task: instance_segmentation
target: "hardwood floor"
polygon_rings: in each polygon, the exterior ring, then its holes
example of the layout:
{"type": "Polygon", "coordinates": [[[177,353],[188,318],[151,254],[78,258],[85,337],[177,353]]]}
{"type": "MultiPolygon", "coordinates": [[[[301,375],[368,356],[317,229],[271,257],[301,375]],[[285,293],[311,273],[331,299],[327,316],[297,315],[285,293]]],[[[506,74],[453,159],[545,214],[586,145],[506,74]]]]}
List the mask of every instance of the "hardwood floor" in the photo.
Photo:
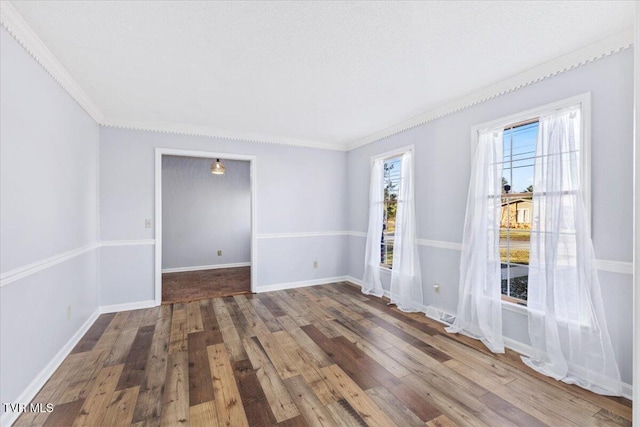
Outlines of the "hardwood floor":
{"type": "Polygon", "coordinates": [[[493,356],[476,341],[444,332],[443,327],[420,314],[407,315],[387,306],[385,300],[362,295],[356,287],[341,283],[253,295],[240,295],[103,315],[99,318],[35,398],[34,402],[55,403],[53,413],[23,414],[15,425],[158,426],[393,426],[584,426],[631,425],[631,403],[624,399],[599,396],[582,389],[547,378],[528,369],[514,352],[493,356]]]}
{"type": "Polygon", "coordinates": [[[234,268],[202,270],[185,272],[165,273],[162,276],[162,303],[165,304],[215,298],[225,296],[250,293],[251,289],[250,274],[250,267],[236,267],[234,268]]]}

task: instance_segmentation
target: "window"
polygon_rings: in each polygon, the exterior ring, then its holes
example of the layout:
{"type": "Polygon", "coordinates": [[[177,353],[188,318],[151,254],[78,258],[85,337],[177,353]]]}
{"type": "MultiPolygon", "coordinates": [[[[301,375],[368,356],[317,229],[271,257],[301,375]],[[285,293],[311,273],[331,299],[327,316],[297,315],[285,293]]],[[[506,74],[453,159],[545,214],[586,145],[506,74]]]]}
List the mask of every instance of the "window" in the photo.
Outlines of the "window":
{"type": "Polygon", "coordinates": [[[384,169],[383,182],[384,199],[383,206],[383,229],[381,239],[381,258],[380,262],[383,267],[391,268],[393,261],[393,252],[395,236],[395,230],[399,185],[400,187],[402,156],[389,158],[384,160],[383,165],[384,169]]]}
{"type": "MultiPolygon", "coordinates": [[[[589,167],[590,125],[590,94],[584,94],[579,96],[530,110],[475,127],[472,131],[477,135],[478,130],[482,128],[503,127],[502,187],[499,243],[501,270],[501,291],[503,301],[526,306],[528,297],[529,264],[531,235],[536,208],[533,197],[534,187],[534,171],[537,161],[541,164],[545,160],[535,156],[539,129],[539,117],[550,112],[578,105],[583,111],[578,152],[572,153],[579,159],[580,169],[580,182],[573,182],[574,187],[562,189],[563,197],[575,197],[577,193],[577,185],[581,186],[587,213],[587,224],[590,224],[590,171],[589,167]]],[[[567,228],[562,231],[568,240],[575,239],[575,228],[567,228]]],[[[547,197],[545,192],[536,193],[536,198],[547,197]]]]}
{"type": "Polygon", "coordinates": [[[525,224],[529,222],[530,214],[530,213],[529,209],[517,209],[517,213],[516,222],[519,224],[525,224]]]}
{"type": "Polygon", "coordinates": [[[508,126],[504,129],[503,138],[502,183],[502,209],[500,225],[501,292],[505,300],[519,304],[526,304],[527,296],[528,272],[530,250],[531,224],[531,211],[533,207],[533,190],[534,168],[536,157],[536,142],[538,130],[538,120],[532,120],[528,122],[508,126]]]}
{"type": "MultiPolygon", "coordinates": [[[[501,271],[501,286],[502,300],[513,303],[526,306],[528,298],[529,265],[531,233],[536,216],[536,209],[533,198],[535,165],[544,163],[536,155],[536,147],[539,130],[539,118],[549,113],[577,106],[581,109],[578,150],[573,154],[578,160],[579,168],[579,180],[562,190],[562,194],[569,199],[577,194],[577,188],[580,187],[584,205],[586,209],[586,223],[589,230],[591,211],[590,213],[590,93],[580,95],[478,125],[472,128],[472,152],[474,152],[481,130],[503,128],[501,169],[502,184],[499,244],[501,271]]],[[[570,239],[575,239],[575,229],[566,229],[562,232],[570,239]]],[[[548,196],[543,189],[538,189],[537,198],[548,196]]]]}

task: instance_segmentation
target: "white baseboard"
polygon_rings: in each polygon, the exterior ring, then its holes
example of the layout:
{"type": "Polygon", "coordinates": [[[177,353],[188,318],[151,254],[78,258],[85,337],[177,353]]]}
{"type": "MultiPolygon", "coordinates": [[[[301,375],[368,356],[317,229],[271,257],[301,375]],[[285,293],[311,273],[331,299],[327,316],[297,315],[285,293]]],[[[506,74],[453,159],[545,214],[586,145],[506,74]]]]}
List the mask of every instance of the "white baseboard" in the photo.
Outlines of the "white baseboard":
{"type": "Polygon", "coordinates": [[[352,276],[346,276],[345,279],[345,281],[347,281],[362,287],[362,281],[352,276]]]}
{"type": "MultiPolygon", "coordinates": [[[[345,280],[354,284],[361,287],[362,289],[362,281],[352,276],[346,276],[345,280]]],[[[413,305],[414,309],[418,312],[426,313],[427,308],[425,305],[417,303],[414,302],[413,305]]],[[[389,290],[387,290],[383,289],[383,296],[387,298],[391,299],[391,295],[389,290]]]]}
{"type": "Polygon", "coordinates": [[[629,400],[633,403],[633,385],[622,382],[622,396],[629,400]]]}
{"type": "Polygon", "coordinates": [[[324,278],[304,281],[294,282],[275,284],[270,285],[258,286],[256,290],[257,293],[277,291],[278,290],[295,289],[293,288],[307,287],[317,285],[339,282],[347,280],[347,276],[338,276],[334,277],[324,278]]]}
{"type": "Polygon", "coordinates": [[[242,262],[238,263],[221,264],[213,265],[196,266],[188,267],[184,267],[170,268],[162,269],[162,273],[170,273],[181,272],[196,271],[205,270],[220,269],[229,268],[244,267],[251,266],[251,262],[242,262]]]}
{"type": "MultiPolygon", "coordinates": [[[[69,340],[40,372],[14,401],[14,403],[30,403],[45,384],[70,353],[84,335],[94,323],[101,313],[100,309],[96,309],[76,332],[69,340]]],[[[20,412],[4,412],[0,418],[0,425],[5,426],[9,426],[16,421],[21,414],[20,412]]]]}
{"type": "MultiPolygon", "coordinates": [[[[503,337],[505,347],[514,351],[526,357],[531,357],[533,350],[531,346],[507,337],[503,337]]],[[[426,313],[427,317],[444,324],[449,324],[442,321],[439,317],[443,314],[452,318],[453,314],[432,306],[428,306],[426,313]]],[[[632,386],[621,381],[622,396],[632,401],[633,401],[632,392],[632,386]]]]}
{"type": "Polygon", "coordinates": [[[100,313],[102,314],[141,309],[155,307],[156,305],[155,300],[145,300],[147,301],[142,301],[127,303],[104,306],[100,306],[100,313]]]}
{"type": "Polygon", "coordinates": [[[510,349],[524,356],[529,357],[533,356],[533,350],[531,346],[508,337],[503,337],[504,343],[506,348],[510,349]]]}

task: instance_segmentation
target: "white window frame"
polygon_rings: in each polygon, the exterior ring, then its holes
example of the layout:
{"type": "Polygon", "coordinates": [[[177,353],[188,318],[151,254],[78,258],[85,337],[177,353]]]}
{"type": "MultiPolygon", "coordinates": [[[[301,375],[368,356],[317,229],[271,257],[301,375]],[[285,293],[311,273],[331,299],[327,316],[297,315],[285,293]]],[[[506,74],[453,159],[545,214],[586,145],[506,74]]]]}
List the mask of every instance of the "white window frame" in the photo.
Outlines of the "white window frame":
{"type": "MultiPolygon", "coordinates": [[[[478,142],[480,131],[485,129],[504,128],[523,122],[532,120],[552,111],[559,110],[574,106],[579,105],[581,110],[580,171],[582,194],[587,213],[588,234],[592,235],[591,223],[592,219],[591,213],[592,209],[591,202],[591,91],[579,95],[554,102],[476,125],[471,128],[471,160],[478,142]]],[[[520,313],[526,313],[528,307],[502,300],[502,307],[520,313]]]]}
{"type": "MultiPolygon", "coordinates": [[[[401,147],[396,149],[372,156],[370,162],[370,167],[372,167],[375,161],[380,160],[385,160],[397,157],[401,157],[403,155],[407,152],[412,152],[412,162],[411,167],[414,172],[415,177],[415,147],[416,146],[412,145],[401,147]]],[[[386,267],[380,262],[380,267],[381,271],[390,273],[392,271],[391,268],[386,267]]],[[[380,191],[383,191],[382,187],[380,191]]]]}

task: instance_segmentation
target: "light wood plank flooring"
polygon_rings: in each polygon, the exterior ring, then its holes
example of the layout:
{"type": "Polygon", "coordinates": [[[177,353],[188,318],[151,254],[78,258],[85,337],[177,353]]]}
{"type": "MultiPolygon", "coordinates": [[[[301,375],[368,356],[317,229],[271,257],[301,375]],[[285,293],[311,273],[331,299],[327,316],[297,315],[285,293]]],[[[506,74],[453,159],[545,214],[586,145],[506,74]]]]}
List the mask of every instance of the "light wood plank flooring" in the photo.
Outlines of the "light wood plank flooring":
{"type": "Polygon", "coordinates": [[[254,295],[242,295],[161,306],[156,308],[101,315],[33,401],[56,404],[52,414],[23,414],[15,425],[158,426],[429,426],[581,426],[631,425],[631,402],[621,398],[608,398],[544,377],[526,368],[514,351],[498,356],[490,354],[478,342],[444,332],[443,327],[419,314],[407,315],[385,305],[387,301],[363,295],[352,285],[341,283],[254,295]]]}
{"type": "Polygon", "coordinates": [[[162,303],[167,304],[214,298],[233,295],[250,293],[251,288],[250,275],[250,267],[237,267],[233,268],[217,269],[170,273],[162,273],[162,303]]]}

